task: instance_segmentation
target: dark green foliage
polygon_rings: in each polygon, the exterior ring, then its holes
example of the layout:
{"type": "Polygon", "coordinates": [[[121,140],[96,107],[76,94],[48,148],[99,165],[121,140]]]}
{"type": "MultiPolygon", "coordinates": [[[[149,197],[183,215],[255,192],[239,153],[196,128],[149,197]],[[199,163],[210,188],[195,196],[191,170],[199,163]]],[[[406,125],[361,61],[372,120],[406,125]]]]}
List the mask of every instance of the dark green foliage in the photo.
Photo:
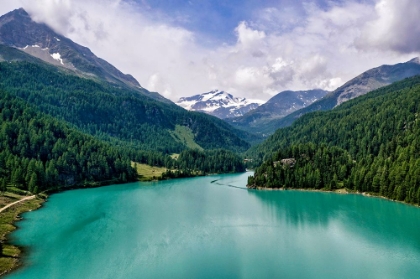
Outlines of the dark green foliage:
{"type": "Polygon", "coordinates": [[[84,134],[61,121],[39,112],[19,98],[0,92],[0,163],[1,191],[5,191],[7,184],[35,193],[41,192],[48,189],[55,189],[63,187],[86,186],[132,181],[136,180],[137,176],[131,165],[131,161],[147,164],[153,166],[164,166],[177,170],[163,177],[185,177],[208,173],[238,172],[243,170],[241,159],[231,151],[221,150],[198,152],[191,150],[182,152],[177,162],[169,156],[155,151],[140,151],[121,141],[115,141],[118,146],[105,143],[94,137],[84,134]]]}
{"type": "Polygon", "coordinates": [[[108,181],[114,183],[134,180],[136,176],[134,169],[130,165],[130,158],[118,149],[68,127],[61,122],[37,112],[22,101],[1,92],[0,107],[0,175],[2,179],[2,191],[7,180],[13,186],[36,193],[47,189],[71,186],[84,186],[94,182],[103,182],[108,181]]]}
{"type": "Polygon", "coordinates": [[[173,162],[172,166],[166,166],[171,169],[167,171],[163,176],[163,178],[176,177],[184,177],[217,173],[232,173],[245,171],[244,165],[240,157],[230,151],[219,149],[217,150],[207,150],[203,151],[197,150],[186,150],[181,153],[176,161],[173,162]]]}
{"type": "Polygon", "coordinates": [[[175,125],[187,126],[192,130],[197,144],[206,149],[224,148],[236,151],[245,151],[250,145],[240,138],[248,138],[248,134],[234,129],[222,120],[200,113],[189,112],[173,104],[166,104],[147,97],[134,90],[117,87],[111,84],[103,83],[66,74],[50,66],[46,66],[24,62],[13,62],[11,63],[0,63],[0,87],[9,93],[19,97],[34,105],[43,112],[72,124],[80,130],[101,139],[117,144],[130,145],[138,149],[159,151],[166,153],[178,153],[186,149],[185,145],[174,140],[168,130],[175,130],[175,125]]]}
{"type": "MultiPolygon", "coordinates": [[[[350,165],[340,163],[334,167],[336,160],[329,160],[332,168],[321,174],[330,177],[337,176],[336,182],[330,181],[319,186],[326,188],[340,182],[346,187],[357,191],[377,193],[386,197],[412,203],[419,203],[420,169],[420,146],[418,140],[420,136],[420,77],[413,77],[347,102],[329,112],[317,112],[303,116],[290,127],[279,130],[265,142],[259,146],[250,150],[247,156],[255,158],[257,162],[266,161],[262,166],[266,167],[273,155],[278,156],[278,151],[289,150],[290,146],[312,142],[319,146],[324,144],[329,148],[337,147],[346,151],[354,162],[350,170],[350,165]]],[[[271,178],[265,182],[261,178],[250,179],[250,185],[266,186],[273,187],[271,178]],[[261,181],[264,185],[257,185],[261,181]]],[[[293,171],[296,182],[301,175],[306,175],[304,163],[302,174],[298,173],[298,165],[293,171]]],[[[314,164],[323,163],[324,159],[315,157],[314,164]]],[[[306,187],[306,184],[293,184],[293,187],[306,187]]],[[[275,187],[287,186],[276,181],[275,187]]],[[[265,171],[257,169],[257,176],[265,171]]]]}
{"type": "Polygon", "coordinates": [[[309,143],[297,145],[281,151],[274,155],[272,159],[264,162],[261,166],[256,169],[254,176],[249,178],[248,183],[249,187],[290,188],[313,188],[320,189],[322,188],[330,190],[337,189],[349,175],[354,165],[349,153],[340,148],[334,147],[330,147],[324,144],[319,146],[309,143]]]}

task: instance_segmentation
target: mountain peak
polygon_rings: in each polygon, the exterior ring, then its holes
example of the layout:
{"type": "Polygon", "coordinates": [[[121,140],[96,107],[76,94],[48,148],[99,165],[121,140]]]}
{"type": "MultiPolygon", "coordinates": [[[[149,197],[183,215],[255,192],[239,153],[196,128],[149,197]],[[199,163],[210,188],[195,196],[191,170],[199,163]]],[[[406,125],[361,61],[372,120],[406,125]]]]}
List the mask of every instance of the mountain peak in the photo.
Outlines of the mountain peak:
{"type": "Polygon", "coordinates": [[[16,9],[4,15],[9,16],[15,16],[17,15],[26,17],[30,17],[28,13],[29,12],[26,12],[24,8],[18,8],[20,9],[16,9]]]}
{"type": "Polygon", "coordinates": [[[136,79],[130,75],[126,75],[104,60],[97,57],[88,49],[57,33],[45,24],[35,22],[23,8],[19,8],[8,13],[0,17],[0,43],[10,47],[17,48],[48,63],[74,71],[79,75],[83,75],[90,78],[94,78],[117,84],[124,84],[138,89],[140,85],[136,79]]]}
{"type": "Polygon", "coordinates": [[[176,104],[188,110],[194,111],[198,111],[206,113],[223,119],[226,118],[236,117],[240,116],[249,111],[256,108],[264,102],[259,101],[249,100],[245,98],[237,98],[226,92],[217,89],[208,92],[196,95],[189,97],[184,97],[180,98],[176,104]]]}
{"type": "Polygon", "coordinates": [[[408,62],[419,64],[420,64],[420,57],[417,57],[412,59],[408,62]]]}
{"type": "Polygon", "coordinates": [[[21,8],[16,9],[11,12],[17,14],[18,14],[22,16],[28,16],[29,18],[29,15],[24,8],[21,7],[21,8]]]}
{"type": "Polygon", "coordinates": [[[31,20],[30,16],[26,11],[26,10],[22,8],[18,8],[2,16],[3,19],[3,17],[7,18],[18,17],[22,17],[29,18],[31,20]]]}

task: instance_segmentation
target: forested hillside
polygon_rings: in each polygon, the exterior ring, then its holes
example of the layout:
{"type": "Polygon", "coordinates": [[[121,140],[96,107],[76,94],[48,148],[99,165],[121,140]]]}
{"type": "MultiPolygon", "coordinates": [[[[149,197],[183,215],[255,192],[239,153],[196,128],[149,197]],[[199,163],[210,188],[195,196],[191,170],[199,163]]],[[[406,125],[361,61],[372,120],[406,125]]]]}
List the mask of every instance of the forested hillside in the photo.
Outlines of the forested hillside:
{"type": "Polygon", "coordinates": [[[307,114],[298,120],[290,127],[279,130],[265,142],[249,151],[248,156],[255,158],[257,163],[266,160],[256,171],[255,178],[249,178],[249,186],[309,188],[325,188],[330,189],[345,187],[359,191],[376,193],[390,198],[418,204],[420,200],[420,146],[418,140],[420,136],[420,77],[413,77],[372,92],[366,95],[347,102],[330,111],[307,114]],[[296,162],[294,166],[285,166],[281,160],[291,156],[296,162]]]}
{"type": "Polygon", "coordinates": [[[103,143],[92,137],[83,134],[50,117],[37,112],[21,101],[1,92],[0,107],[0,171],[2,191],[7,184],[36,193],[51,188],[81,185],[86,185],[90,183],[107,181],[112,182],[121,182],[132,181],[136,179],[136,175],[130,164],[130,157],[108,144],[103,143]]]}
{"type": "Polygon", "coordinates": [[[294,145],[286,149],[281,150],[275,154],[272,158],[264,162],[256,171],[254,177],[250,177],[248,183],[251,188],[260,186],[271,188],[312,188],[319,189],[324,188],[329,190],[344,186],[343,185],[342,181],[348,176],[354,165],[354,163],[349,153],[342,149],[334,146],[330,147],[325,144],[319,145],[310,143],[306,144],[294,145]]]}
{"type": "Polygon", "coordinates": [[[139,149],[160,151],[166,153],[178,153],[186,149],[186,145],[172,136],[170,131],[174,131],[176,125],[186,126],[193,133],[195,142],[204,149],[226,148],[235,151],[244,151],[250,146],[248,142],[242,139],[252,139],[252,135],[236,130],[221,120],[201,113],[189,112],[173,104],[168,104],[157,101],[135,92],[106,83],[100,83],[87,79],[67,74],[51,66],[24,62],[2,62],[0,66],[0,87],[9,93],[19,97],[36,106],[43,112],[72,124],[79,129],[96,137],[114,143],[123,142],[139,149]]]}
{"type": "Polygon", "coordinates": [[[158,152],[136,150],[128,146],[114,146],[82,133],[60,121],[38,111],[18,98],[0,91],[0,177],[0,186],[4,192],[6,185],[12,186],[35,193],[45,190],[67,187],[98,185],[102,183],[117,183],[137,180],[137,174],[131,166],[131,161],[148,164],[154,166],[162,166],[169,169],[168,174],[163,178],[181,176],[185,177],[209,173],[237,172],[244,171],[244,167],[240,158],[231,151],[221,150],[208,150],[204,151],[188,150],[183,151],[177,160],[158,152]]]}

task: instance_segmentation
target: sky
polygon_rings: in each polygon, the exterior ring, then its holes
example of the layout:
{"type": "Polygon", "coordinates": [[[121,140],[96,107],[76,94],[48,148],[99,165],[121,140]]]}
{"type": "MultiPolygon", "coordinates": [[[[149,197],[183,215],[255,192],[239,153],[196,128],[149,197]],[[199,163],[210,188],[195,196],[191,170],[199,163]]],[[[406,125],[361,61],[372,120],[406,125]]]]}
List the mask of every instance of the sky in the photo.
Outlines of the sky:
{"type": "Polygon", "coordinates": [[[90,49],[98,56],[105,59],[123,72],[131,74],[148,90],[157,92],[174,101],[182,97],[195,95],[217,89],[226,91],[236,96],[265,101],[284,90],[305,90],[319,88],[327,90],[333,90],[364,71],[385,64],[394,64],[407,61],[420,55],[420,1],[416,0],[244,0],[89,0],[0,0],[0,13],[4,14],[14,9],[22,7],[38,22],[45,22],[57,32],[90,49]]]}

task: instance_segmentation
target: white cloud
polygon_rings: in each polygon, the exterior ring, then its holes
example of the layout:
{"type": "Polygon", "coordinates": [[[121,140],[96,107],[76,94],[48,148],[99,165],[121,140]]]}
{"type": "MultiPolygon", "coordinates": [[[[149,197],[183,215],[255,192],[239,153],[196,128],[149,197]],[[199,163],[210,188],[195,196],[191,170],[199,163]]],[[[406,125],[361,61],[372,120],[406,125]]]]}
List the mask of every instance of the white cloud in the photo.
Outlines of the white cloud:
{"type": "Polygon", "coordinates": [[[357,42],[359,47],[373,49],[371,48],[390,49],[403,53],[420,52],[420,26],[419,22],[420,16],[420,1],[416,0],[381,0],[375,5],[376,17],[365,25],[361,38],[357,42]]]}
{"type": "Polygon", "coordinates": [[[146,15],[150,10],[141,10],[134,2],[110,0],[99,1],[89,0],[22,0],[12,1],[0,0],[0,12],[5,13],[22,5],[36,20],[45,22],[59,32],[80,44],[88,47],[100,57],[105,59],[125,73],[129,73],[136,77],[143,86],[173,100],[218,88],[240,96],[266,100],[282,90],[297,90],[319,88],[331,90],[364,71],[382,64],[391,64],[408,60],[420,50],[420,29],[416,23],[419,17],[419,0],[378,0],[377,6],[354,0],[321,9],[313,4],[305,6],[305,17],[290,8],[274,7],[257,12],[260,20],[251,22],[239,22],[235,30],[231,30],[238,38],[233,45],[226,44],[210,49],[201,45],[194,33],[182,28],[171,26],[146,15]]]}
{"type": "Polygon", "coordinates": [[[248,27],[246,22],[242,21],[244,22],[240,22],[238,26],[235,30],[237,34],[239,44],[246,48],[258,46],[266,36],[264,32],[256,30],[254,30],[248,27]]]}

